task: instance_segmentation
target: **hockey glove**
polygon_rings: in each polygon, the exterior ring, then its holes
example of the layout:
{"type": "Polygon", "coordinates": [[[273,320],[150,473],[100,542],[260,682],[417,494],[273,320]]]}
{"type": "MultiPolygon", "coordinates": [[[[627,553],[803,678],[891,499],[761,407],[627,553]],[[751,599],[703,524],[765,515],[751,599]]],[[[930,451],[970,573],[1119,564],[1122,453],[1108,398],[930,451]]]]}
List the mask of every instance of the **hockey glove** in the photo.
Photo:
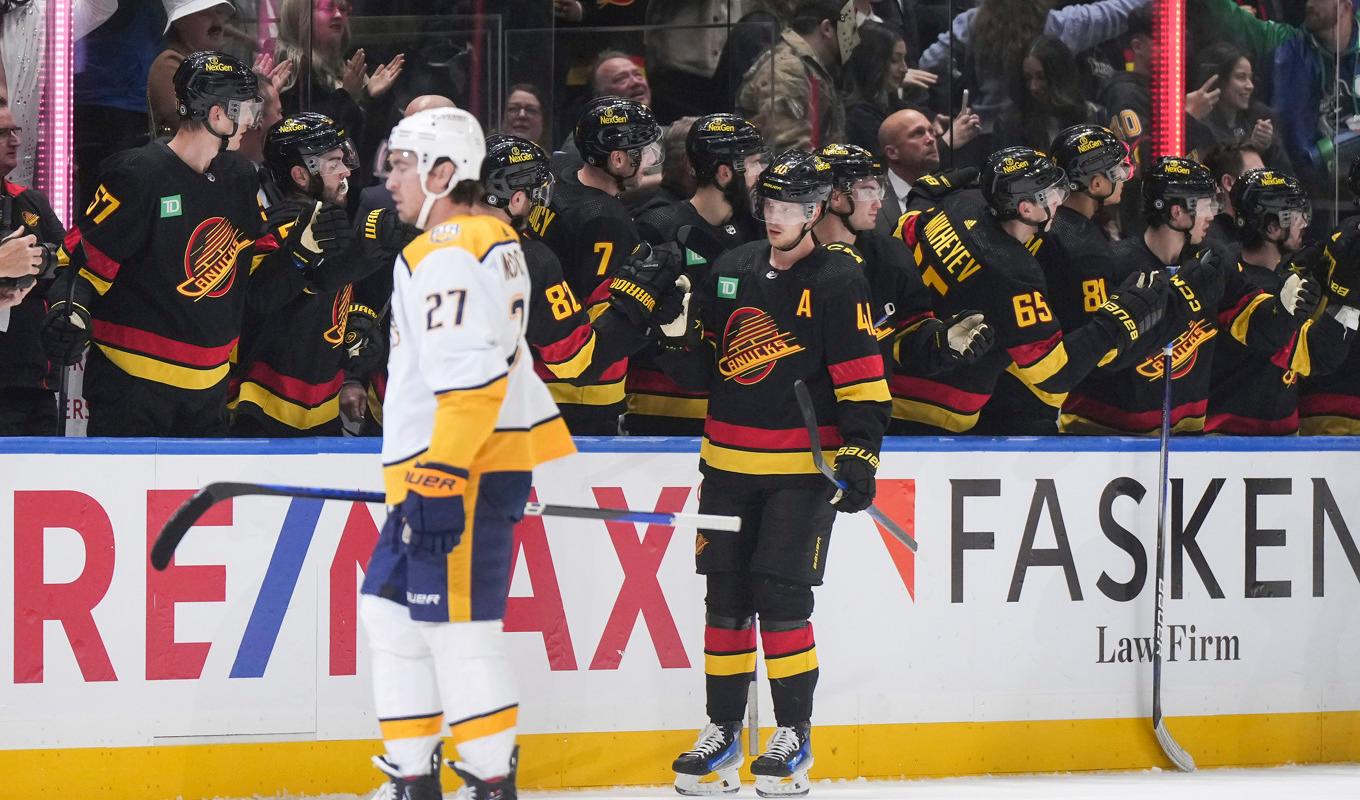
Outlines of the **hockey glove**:
{"type": "Polygon", "coordinates": [[[420,234],[420,229],[402,223],[394,209],[378,208],[370,212],[361,222],[361,242],[364,258],[371,264],[375,263],[390,268],[397,254],[420,234]]]}
{"type": "Polygon", "coordinates": [[[1165,314],[1168,297],[1168,284],[1160,272],[1149,275],[1145,275],[1135,282],[1128,282],[1114,293],[1093,313],[1091,323],[1098,326],[1110,336],[1113,346],[1120,354],[1128,349],[1159,322],[1165,314]]]}
{"type": "Polygon", "coordinates": [[[879,463],[879,456],[866,448],[855,446],[842,446],[836,453],[834,474],[838,483],[842,486],[831,499],[832,504],[839,512],[852,513],[862,511],[870,506],[876,493],[875,473],[879,463]]]}
{"type": "Polygon", "coordinates": [[[672,287],[681,270],[681,263],[673,247],[659,246],[654,248],[646,243],[638,245],[618,270],[610,282],[611,303],[622,311],[634,325],[641,327],[647,324],[657,309],[658,298],[672,287]]]}
{"type": "Polygon", "coordinates": [[[912,186],[912,195],[919,195],[935,203],[957,190],[975,185],[979,175],[979,169],[972,167],[960,168],[921,176],[912,186]]]}
{"type": "Polygon", "coordinates": [[[74,301],[69,306],[63,298],[52,305],[42,321],[41,336],[44,352],[56,365],[67,366],[77,363],[89,346],[92,325],[89,310],[74,301]]]}
{"type": "Polygon", "coordinates": [[[683,350],[697,345],[701,337],[702,327],[700,321],[691,309],[692,296],[690,279],[686,275],[681,275],[671,289],[663,295],[654,318],[659,331],[661,348],[669,350],[683,350]]]}
{"type": "MultiPolygon", "coordinates": [[[[1353,231],[1329,241],[1317,259],[1316,270],[1304,273],[1319,276],[1329,302],[1360,309],[1360,235],[1353,231]]],[[[1305,248],[1291,260],[1290,268],[1294,270],[1295,265],[1306,266],[1301,257],[1309,250],[1305,248]]]]}
{"type": "Polygon", "coordinates": [[[1292,273],[1285,280],[1278,297],[1283,308],[1290,315],[1300,320],[1307,320],[1316,311],[1321,299],[1320,285],[1313,279],[1297,273],[1292,273]]]}
{"type": "Polygon", "coordinates": [[[447,465],[417,463],[407,469],[404,479],[409,492],[399,507],[403,520],[402,539],[409,554],[417,557],[432,558],[447,555],[458,545],[465,526],[464,496],[467,480],[467,472],[447,465]]]}
{"type": "Polygon", "coordinates": [[[346,373],[353,375],[367,376],[381,368],[384,364],[386,355],[378,317],[371,308],[360,304],[352,304],[348,310],[344,343],[347,352],[346,373]]]}
{"type": "Polygon", "coordinates": [[[995,338],[993,329],[985,323],[984,315],[980,311],[966,310],[957,314],[948,321],[943,323],[935,333],[938,351],[943,357],[942,369],[947,369],[973,363],[990,349],[995,338]]]}

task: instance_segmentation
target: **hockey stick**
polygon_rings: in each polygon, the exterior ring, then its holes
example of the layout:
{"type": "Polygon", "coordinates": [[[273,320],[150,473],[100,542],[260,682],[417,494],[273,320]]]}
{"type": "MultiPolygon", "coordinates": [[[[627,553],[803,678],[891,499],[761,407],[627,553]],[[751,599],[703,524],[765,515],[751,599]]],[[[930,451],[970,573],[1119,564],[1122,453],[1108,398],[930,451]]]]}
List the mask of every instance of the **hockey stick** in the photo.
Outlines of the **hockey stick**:
{"type": "Polygon", "coordinates": [[[1164,391],[1159,449],[1159,474],[1156,554],[1157,564],[1154,633],[1152,645],[1153,653],[1153,700],[1152,721],[1156,738],[1163,752],[1180,771],[1190,772],[1196,769],[1193,758],[1177,742],[1168,729],[1162,715],[1161,692],[1163,616],[1165,601],[1164,565],[1169,474],[1169,448],[1171,432],[1172,402],[1172,365],[1173,341],[1164,346],[1162,354],[1164,377],[1164,391]]]}
{"type": "MultiPolygon", "coordinates": [[[[802,380],[795,380],[794,385],[795,396],[809,434],[812,456],[816,469],[841,490],[846,487],[835,477],[834,471],[826,464],[822,451],[814,406],[808,389],[802,380]]],[[[918,546],[915,539],[872,503],[867,510],[869,516],[912,551],[916,553],[918,546]]]]}
{"type": "MultiPolygon", "coordinates": [[[[178,545],[197,520],[216,503],[231,498],[246,496],[275,496],[385,504],[385,493],[336,489],[233,482],[216,482],[202,488],[181,505],[164,525],[151,550],[150,559],[153,567],[161,571],[168,565],[178,545]]],[[[739,531],[740,517],[692,513],[645,512],[625,509],[607,509],[540,503],[526,503],[524,512],[526,516],[551,516],[705,528],[714,530],[739,531]]]]}

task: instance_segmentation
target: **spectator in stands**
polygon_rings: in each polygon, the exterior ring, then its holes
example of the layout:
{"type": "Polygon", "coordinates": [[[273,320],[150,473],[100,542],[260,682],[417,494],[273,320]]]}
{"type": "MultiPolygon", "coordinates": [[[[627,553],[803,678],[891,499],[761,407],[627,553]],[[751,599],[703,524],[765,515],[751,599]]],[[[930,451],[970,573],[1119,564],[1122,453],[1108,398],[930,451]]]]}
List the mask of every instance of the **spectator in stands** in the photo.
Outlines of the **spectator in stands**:
{"type": "Polygon", "coordinates": [[[347,59],[344,55],[349,46],[351,6],[349,0],[283,0],[280,10],[277,58],[293,63],[293,73],[280,89],[284,114],[303,110],[303,84],[308,81],[306,110],[322,113],[337,121],[355,143],[366,141],[363,134],[367,112],[376,100],[388,92],[402,71],[406,56],[399,54],[367,75],[364,48],[359,48],[347,59]],[[301,74],[308,55],[310,59],[310,74],[301,74]],[[310,55],[305,50],[308,40],[311,45],[310,55]]]}
{"type": "Polygon", "coordinates": [[[638,63],[625,53],[617,50],[605,50],[599,54],[591,68],[591,83],[593,96],[613,95],[640,102],[650,107],[652,100],[651,88],[646,74],[638,63]]]}
{"type": "Polygon", "coordinates": [[[657,26],[646,35],[646,54],[649,81],[656,90],[654,112],[662,125],[687,115],[697,116],[726,109],[722,94],[715,91],[714,77],[728,33],[727,26],[737,22],[742,3],[729,0],[669,0],[649,3],[645,17],[646,25],[657,26]]]}
{"type": "MultiPolygon", "coordinates": [[[[1149,4],[1151,0],[1103,0],[1051,10],[1052,0],[982,0],[976,8],[965,11],[954,18],[951,30],[943,33],[922,55],[919,67],[944,76],[946,68],[954,70],[955,80],[971,90],[974,110],[980,115],[984,136],[994,135],[996,124],[1008,109],[1013,93],[1009,90],[1013,77],[1020,74],[1028,45],[1041,33],[1058,39],[1074,54],[1123,34],[1129,13],[1149,4]]],[[[1009,145],[1015,142],[1001,141],[996,145],[1009,145]]]]}
{"type": "Polygon", "coordinates": [[[1020,80],[1013,81],[1012,100],[999,125],[1000,141],[1009,144],[1021,144],[1044,151],[1061,130],[1080,123],[1101,124],[1106,118],[1104,110],[1083,97],[1077,65],[1072,52],[1056,37],[1043,35],[1036,38],[1026,49],[1021,65],[1020,80]]]}
{"type": "Polygon", "coordinates": [[[888,185],[876,223],[876,229],[890,233],[895,229],[898,220],[909,208],[914,183],[923,175],[937,171],[941,164],[934,126],[922,112],[914,109],[902,109],[889,116],[880,127],[877,138],[877,151],[883,155],[888,171],[888,185]]]}
{"type": "Polygon", "coordinates": [[[1187,96],[1186,110],[1189,117],[1187,129],[1189,147],[1201,152],[1214,144],[1249,144],[1264,157],[1266,165],[1278,171],[1291,172],[1288,158],[1276,134],[1270,107],[1252,98],[1255,88],[1252,63],[1240,48],[1230,42],[1221,42],[1208,47],[1196,56],[1197,65],[1191,76],[1192,86],[1212,87],[1218,91],[1217,102],[1196,104],[1192,109],[1191,99],[1196,93],[1187,96]]]}
{"type": "Polygon", "coordinates": [[[501,131],[529,140],[550,149],[546,137],[546,132],[551,129],[547,117],[547,107],[540,89],[531,84],[521,83],[512,85],[507,94],[502,112],[501,131]]]}
{"type": "Polygon", "coordinates": [[[149,135],[147,91],[150,66],[164,48],[162,39],[165,17],[161,3],[144,1],[121,3],[113,16],[76,44],[74,79],[74,155],[76,170],[76,191],[73,207],[81,210],[88,205],[96,186],[95,171],[104,158],[116,152],[145,144],[149,135]]]}
{"type": "Polygon", "coordinates": [[[764,51],[774,44],[791,21],[799,0],[750,0],[748,12],[730,29],[714,74],[716,89],[727,108],[735,107],[736,97],[746,73],[764,51]]]}
{"type": "Polygon", "coordinates": [[[1199,21],[1257,56],[1274,54],[1273,108],[1280,127],[1276,133],[1300,178],[1317,188],[1330,185],[1335,163],[1348,164],[1354,154],[1360,151],[1360,134],[1349,127],[1360,122],[1360,98],[1357,94],[1357,83],[1360,79],[1360,52],[1357,48],[1357,33],[1360,23],[1353,0],[1307,0],[1303,28],[1258,19],[1231,0],[1201,0],[1190,7],[1200,15],[1199,21]]]}
{"type": "Polygon", "coordinates": [[[226,22],[238,12],[230,0],[165,0],[167,20],[164,32],[166,47],[151,65],[147,86],[147,99],[156,136],[171,136],[178,128],[180,119],[173,85],[173,76],[185,57],[191,53],[204,50],[222,50],[226,36],[226,22]]]}
{"type": "Polygon", "coordinates": [[[771,149],[777,152],[792,148],[815,149],[824,144],[845,141],[845,111],[836,87],[836,77],[858,40],[852,13],[843,13],[842,4],[834,0],[801,0],[790,26],[773,46],[762,54],[745,76],[737,98],[737,111],[757,126],[771,149]]]}
{"type": "MultiPolygon", "coordinates": [[[[1140,198],[1142,167],[1151,162],[1151,99],[1150,84],[1152,49],[1152,9],[1146,6],[1133,11],[1128,18],[1126,35],[1122,37],[1123,49],[1128,58],[1126,70],[1117,72],[1102,86],[1096,101],[1105,108],[1111,117],[1108,127],[1128,144],[1135,171],[1125,190],[1125,197],[1140,198]]],[[[1117,208],[1121,235],[1125,237],[1141,235],[1146,225],[1139,202],[1123,202],[1117,208]]]]}
{"type": "Polygon", "coordinates": [[[1204,151],[1201,162],[1211,171],[1217,190],[1220,210],[1209,227],[1204,238],[1232,255],[1241,247],[1241,236],[1235,222],[1236,213],[1231,201],[1231,192],[1237,178],[1249,171],[1263,168],[1265,164],[1260,150],[1250,143],[1219,143],[1211,146],[1204,151]]]}
{"type": "Polygon", "coordinates": [[[842,79],[842,91],[846,112],[848,141],[870,150],[876,150],[879,128],[888,115],[909,105],[920,105],[926,86],[916,83],[909,86],[916,91],[915,103],[909,103],[904,94],[910,72],[907,61],[907,46],[902,37],[886,26],[873,21],[866,21],[859,26],[860,42],[846,63],[842,79]]]}
{"type": "MultiPolygon", "coordinates": [[[[42,346],[40,328],[46,309],[44,297],[52,276],[47,276],[36,283],[0,285],[0,436],[51,435],[57,433],[58,413],[54,387],[48,381],[48,361],[42,346]]],[[[64,230],[45,197],[37,191],[12,182],[6,176],[0,189],[0,221],[6,241],[0,248],[0,263],[8,262],[10,250],[22,256],[23,274],[30,275],[40,255],[34,240],[58,246],[64,238],[64,230]]],[[[10,175],[18,161],[20,133],[6,98],[0,97],[0,176],[10,175]]]]}

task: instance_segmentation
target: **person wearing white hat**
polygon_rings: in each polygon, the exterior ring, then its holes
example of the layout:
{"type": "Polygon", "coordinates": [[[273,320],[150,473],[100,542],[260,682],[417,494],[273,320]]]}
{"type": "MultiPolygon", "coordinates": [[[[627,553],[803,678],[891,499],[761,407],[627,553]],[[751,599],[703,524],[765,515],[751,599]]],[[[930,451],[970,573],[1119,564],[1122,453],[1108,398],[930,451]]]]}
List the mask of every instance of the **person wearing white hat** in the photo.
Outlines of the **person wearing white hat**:
{"type": "Polygon", "coordinates": [[[185,56],[192,52],[223,49],[226,37],[226,22],[238,12],[231,0],[163,0],[167,17],[164,33],[167,47],[151,65],[148,80],[148,103],[155,136],[171,135],[177,130],[180,118],[176,110],[176,101],[172,78],[185,56]]]}

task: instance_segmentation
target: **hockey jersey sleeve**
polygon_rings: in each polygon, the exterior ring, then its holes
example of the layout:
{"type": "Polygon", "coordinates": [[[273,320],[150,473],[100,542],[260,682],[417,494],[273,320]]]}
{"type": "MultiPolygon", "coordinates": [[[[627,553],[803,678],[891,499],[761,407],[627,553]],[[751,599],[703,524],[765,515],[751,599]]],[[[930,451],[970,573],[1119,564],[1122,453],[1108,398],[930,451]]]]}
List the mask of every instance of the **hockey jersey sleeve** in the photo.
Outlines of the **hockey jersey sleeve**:
{"type": "Polygon", "coordinates": [[[735,256],[731,250],[716,261],[706,277],[695,284],[690,300],[693,323],[698,330],[695,344],[682,348],[662,348],[657,352],[656,361],[667,376],[684,388],[695,390],[708,390],[714,377],[717,350],[716,287],[719,273],[735,256]]]}
{"type": "Polygon", "coordinates": [[[418,331],[416,338],[421,369],[438,402],[429,448],[420,462],[439,465],[465,475],[477,452],[493,432],[508,385],[509,364],[503,354],[504,343],[497,341],[495,332],[503,329],[508,300],[492,275],[467,252],[457,248],[445,248],[425,256],[416,268],[403,300],[411,306],[406,313],[418,331]]]}
{"type": "Polygon", "coordinates": [[[566,276],[576,292],[581,296],[588,296],[600,282],[611,276],[638,244],[640,240],[631,220],[606,214],[592,217],[585,222],[576,238],[577,253],[565,263],[575,262],[579,274],[566,276]]]}
{"type": "Polygon", "coordinates": [[[891,412],[891,399],[884,373],[884,362],[875,335],[867,281],[860,271],[849,273],[850,278],[825,288],[825,306],[820,313],[827,371],[830,377],[836,401],[837,422],[844,445],[859,446],[878,452],[891,412]]]}
{"type": "MultiPolygon", "coordinates": [[[[63,248],[69,257],[72,270],[64,278],[76,281],[75,296],[91,301],[94,295],[102,296],[110,289],[129,259],[146,247],[151,233],[151,227],[158,214],[158,207],[145,176],[138,174],[136,158],[140,151],[127,151],[106,160],[92,201],[78,217],[76,225],[66,234],[63,248]]],[[[61,294],[66,291],[65,281],[59,281],[61,294]]]]}
{"type": "MultiPolygon", "coordinates": [[[[1302,322],[1289,314],[1276,295],[1267,293],[1246,279],[1239,264],[1232,262],[1219,268],[1222,287],[1218,309],[1218,323],[1220,328],[1242,344],[1260,353],[1279,359],[1280,352],[1296,339],[1302,322]]],[[[1194,276],[1189,276],[1187,281],[1194,285],[1194,276]]],[[[1201,295],[1208,294],[1201,289],[1201,295]]]]}

